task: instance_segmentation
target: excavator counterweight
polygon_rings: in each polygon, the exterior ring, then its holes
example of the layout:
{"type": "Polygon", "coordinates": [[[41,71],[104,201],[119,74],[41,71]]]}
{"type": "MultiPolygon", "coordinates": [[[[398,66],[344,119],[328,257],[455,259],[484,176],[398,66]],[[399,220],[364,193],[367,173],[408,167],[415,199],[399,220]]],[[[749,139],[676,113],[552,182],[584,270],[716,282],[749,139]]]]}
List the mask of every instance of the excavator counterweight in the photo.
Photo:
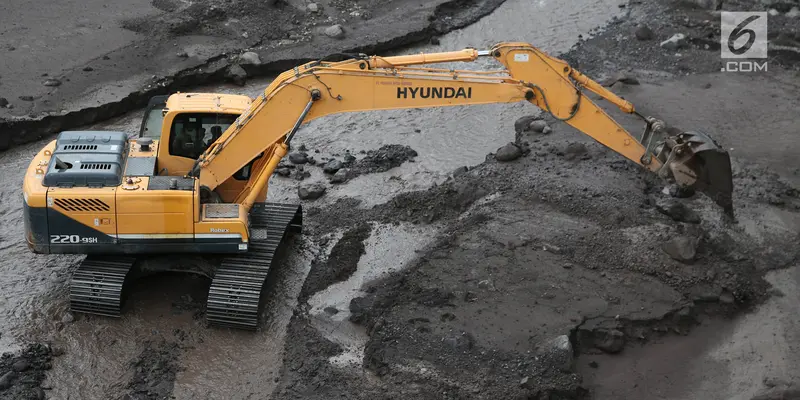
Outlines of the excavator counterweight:
{"type": "MultiPolygon", "coordinates": [[[[640,114],[633,105],[567,64],[526,43],[502,42],[487,50],[465,49],[459,51],[386,57],[358,54],[339,62],[311,61],[280,74],[258,97],[211,93],[183,93],[154,97],[147,108],[138,139],[119,132],[63,132],[35,155],[28,168],[23,185],[27,244],[34,253],[87,254],[73,277],[71,296],[73,311],[117,317],[122,312],[123,288],[138,262],[173,253],[185,265],[186,256],[218,257],[218,266],[199,272],[211,278],[206,318],[213,325],[250,329],[257,327],[262,286],[272,266],[273,255],[288,232],[302,230],[301,205],[267,203],[268,182],[302,124],[335,113],[524,102],[530,103],[669,182],[704,192],[731,216],[733,212],[731,167],[728,154],[705,133],[671,129],[662,121],[640,114]],[[637,139],[583,93],[588,89],[626,113],[642,118],[644,133],[637,139]],[[437,64],[475,61],[482,57],[492,57],[502,68],[490,72],[437,68],[437,64]]],[[[176,271],[176,262],[164,267],[176,271]]]]}

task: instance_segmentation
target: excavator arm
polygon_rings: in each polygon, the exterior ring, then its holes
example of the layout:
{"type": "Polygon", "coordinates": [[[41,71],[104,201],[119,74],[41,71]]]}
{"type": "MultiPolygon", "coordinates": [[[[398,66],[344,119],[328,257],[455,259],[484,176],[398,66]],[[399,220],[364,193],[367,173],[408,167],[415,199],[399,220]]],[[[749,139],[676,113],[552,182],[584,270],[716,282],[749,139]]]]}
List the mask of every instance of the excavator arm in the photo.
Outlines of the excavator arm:
{"type": "Polygon", "coordinates": [[[199,158],[190,174],[199,179],[201,185],[211,191],[263,152],[264,159],[236,201],[249,208],[264,189],[277,164],[287,152],[291,139],[302,124],[314,119],[336,113],[393,109],[456,106],[527,101],[548,112],[555,118],[570,125],[635,163],[669,181],[704,192],[732,216],[732,181],[728,156],[708,135],[697,132],[680,132],[669,136],[664,122],[639,114],[631,103],[619,97],[559,59],[554,58],[526,43],[500,43],[487,51],[465,49],[460,51],[387,57],[361,55],[339,62],[313,61],[280,74],[238,119],[199,158]],[[584,89],[597,94],[623,111],[640,116],[647,126],[640,138],[634,137],[583,93],[584,89]],[[474,71],[426,67],[431,64],[475,61],[480,57],[492,57],[506,68],[498,71],[474,71]]]}

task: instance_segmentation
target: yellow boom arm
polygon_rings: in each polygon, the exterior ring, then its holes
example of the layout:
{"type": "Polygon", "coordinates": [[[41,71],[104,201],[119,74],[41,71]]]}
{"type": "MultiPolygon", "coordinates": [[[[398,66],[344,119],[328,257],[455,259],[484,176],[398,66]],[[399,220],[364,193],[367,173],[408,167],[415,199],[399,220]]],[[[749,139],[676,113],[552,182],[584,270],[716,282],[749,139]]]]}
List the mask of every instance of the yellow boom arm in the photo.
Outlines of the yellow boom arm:
{"type": "Polygon", "coordinates": [[[694,148],[709,146],[710,141],[700,133],[684,133],[657,146],[651,145],[653,134],[661,131],[664,124],[651,118],[645,118],[647,128],[641,139],[637,139],[582,93],[581,88],[594,92],[627,113],[635,113],[633,105],[572,68],[564,61],[549,56],[527,43],[501,43],[486,52],[472,49],[450,52],[389,57],[363,56],[339,62],[310,62],[280,74],[251,105],[198,160],[191,174],[199,178],[200,185],[212,190],[261,153],[267,158],[252,175],[245,189],[236,200],[248,209],[263,190],[281,158],[286,154],[289,141],[302,123],[333,113],[410,108],[419,108],[528,101],[586,134],[630,160],[681,184],[703,186],[702,173],[692,164],[694,148]],[[506,68],[499,71],[473,71],[430,68],[418,66],[446,62],[469,62],[483,56],[492,57],[506,68]],[[669,161],[669,168],[662,168],[669,161]]]}

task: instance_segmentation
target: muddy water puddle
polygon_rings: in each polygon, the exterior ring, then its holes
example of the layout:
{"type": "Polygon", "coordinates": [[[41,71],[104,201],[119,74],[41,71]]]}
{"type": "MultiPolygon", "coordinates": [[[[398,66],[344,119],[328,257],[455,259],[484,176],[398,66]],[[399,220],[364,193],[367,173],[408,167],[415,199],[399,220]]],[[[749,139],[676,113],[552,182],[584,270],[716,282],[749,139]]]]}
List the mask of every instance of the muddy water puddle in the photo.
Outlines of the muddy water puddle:
{"type": "MultiPolygon", "coordinates": [[[[7,172],[0,177],[0,221],[6,229],[0,236],[0,274],[0,351],[16,350],[23,341],[53,339],[67,350],[49,374],[50,398],[110,398],[122,394],[134,371],[131,363],[140,355],[145,341],[161,339],[177,342],[182,348],[173,394],[178,398],[268,398],[282,361],[284,334],[314,251],[308,239],[300,239],[271,278],[273,294],[266,304],[260,332],[248,333],[205,328],[191,307],[184,309],[179,304],[202,300],[209,282],[197,278],[159,275],[136,285],[122,319],[112,319],[78,315],[73,322],[67,316],[67,294],[69,277],[81,256],[33,256],[24,245],[20,198],[23,171],[31,158],[50,138],[8,150],[0,158],[0,167],[7,172]]],[[[457,167],[481,163],[486,155],[514,138],[513,123],[518,117],[535,112],[533,106],[520,104],[500,104],[455,108],[381,111],[334,115],[310,122],[299,131],[295,143],[304,143],[318,157],[377,149],[384,144],[407,144],[420,154],[415,160],[387,172],[359,176],[347,184],[329,187],[328,193],[314,205],[323,205],[343,196],[360,198],[366,206],[384,202],[401,192],[424,189],[443,180],[457,167]]],[[[526,41],[554,54],[568,49],[579,37],[619,13],[619,0],[589,1],[567,4],[560,2],[511,0],[476,25],[441,37],[441,46],[416,46],[396,53],[448,51],[466,47],[484,47],[499,41],[526,41]]],[[[369,241],[369,251],[353,278],[313,297],[315,314],[331,304],[343,312],[364,281],[398,268],[434,235],[403,227],[394,229],[383,228],[369,241]]],[[[85,129],[120,130],[135,134],[142,116],[141,110],[85,129]]],[[[269,199],[297,201],[297,181],[273,177],[269,199]]],[[[246,87],[216,86],[195,89],[256,95],[269,84],[270,78],[251,81],[246,87]]],[[[487,69],[498,67],[483,61],[458,67],[487,69]]],[[[311,168],[311,182],[327,180],[318,168],[311,168]]],[[[342,342],[358,334],[341,331],[342,342]]],[[[358,341],[349,355],[357,360],[358,341]]]]}
{"type": "Polygon", "coordinates": [[[342,346],[345,352],[330,359],[333,364],[343,366],[361,366],[365,344],[368,338],[362,328],[348,322],[350,301],[354,298],[365,295],[361,290],[364,284],[374,280],[387,277],[391,273],[404,269],[416,256],[416,250],[423,248],[432,242],[437,237],[438,229],[434,227],[416,227],[410,224],[392,225],[379,224],[373,227],[371,236],[365,241],[365,253],[361,256],[356,270],[346,281],[333,284],[324,290],[316,293],[308,302],[311,307],[309,311],[315,327],[323,333],[327,339],[342,346]],[[331,309],[336,309],[336,313],[330,313],[331,309]]]}
{"type": "Polygon", "coordinates": [[[708,320],[686,337],[675,336],[657,340],[642,347],[633,347],[625,350],[625,356],[585,356],[578,359],[579,369],[598,400],[625,398],[679,400],[701,399],[716,400],[750,400],[765,390],[764,381],[798,382],[800,359],[796,347],[800,319],[794,311],[798,298],[797,289],[800,282],[800,265],[789,269],[770,272],[765,277],[782,295],[771,299],[756,310],[733,321],[708,320]],[[596,368],[588,366],[590,362],[597,362],[596,368]]]}

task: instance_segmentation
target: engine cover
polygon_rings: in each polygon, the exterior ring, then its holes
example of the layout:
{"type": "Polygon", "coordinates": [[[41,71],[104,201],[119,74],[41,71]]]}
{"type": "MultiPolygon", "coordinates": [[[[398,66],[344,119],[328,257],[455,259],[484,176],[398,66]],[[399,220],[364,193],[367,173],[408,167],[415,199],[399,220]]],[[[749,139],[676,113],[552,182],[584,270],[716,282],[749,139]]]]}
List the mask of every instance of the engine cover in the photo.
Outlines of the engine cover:
{"type": "Polygon", "coordinates": [[[121,184],[122,175],[129,145],[128,137],[124,132],[108,131],[65,131],[58,135],[55,149],[52,155],[42,182],[43,186],[70,187],[102,187],[117,186],[121,184]]]}

